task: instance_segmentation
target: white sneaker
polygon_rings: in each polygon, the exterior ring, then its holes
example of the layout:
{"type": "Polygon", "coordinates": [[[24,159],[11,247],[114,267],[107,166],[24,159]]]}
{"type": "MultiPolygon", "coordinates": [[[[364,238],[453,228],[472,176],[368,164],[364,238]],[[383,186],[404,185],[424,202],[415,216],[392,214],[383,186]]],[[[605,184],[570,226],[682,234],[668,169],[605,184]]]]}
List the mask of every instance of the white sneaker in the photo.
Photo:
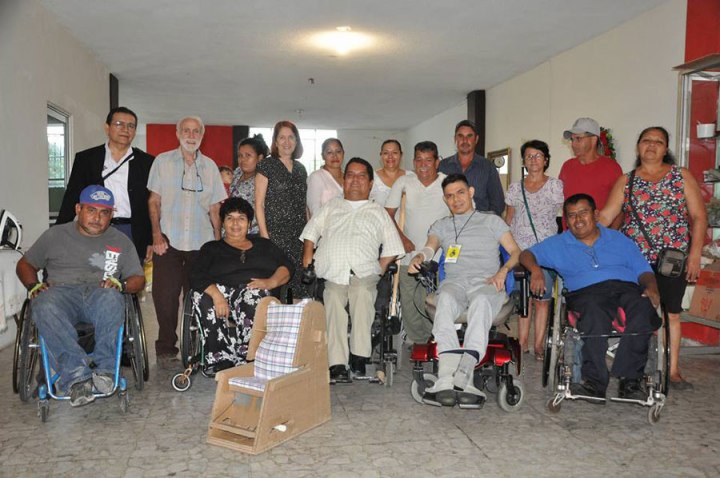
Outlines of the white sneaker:
{"type": "Polygon", "coordinates": [[[108,374],[97,374],[93,373],[92,380],[93,385],[98,392],[102,394],[110,394],[114,389],[114,377],[108,374]]]}

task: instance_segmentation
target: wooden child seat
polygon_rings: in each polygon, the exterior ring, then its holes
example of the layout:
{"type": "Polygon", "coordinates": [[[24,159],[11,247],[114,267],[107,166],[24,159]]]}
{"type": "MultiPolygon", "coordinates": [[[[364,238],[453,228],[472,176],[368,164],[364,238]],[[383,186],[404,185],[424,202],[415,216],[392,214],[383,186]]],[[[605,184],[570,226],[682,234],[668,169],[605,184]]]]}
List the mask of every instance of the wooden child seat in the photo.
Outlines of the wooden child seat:
{"type": "Polygon", "coordinates": [[[258,303],[247,355],[249,363],[216,373],[217,388],[208,433],[208,443],[251,454],[259,454],[329,420],[331,416],[325,316],[323,305],[315,301],[305,301],[292,305],[285,305],[273,297],[265,297],[258,303]]]}

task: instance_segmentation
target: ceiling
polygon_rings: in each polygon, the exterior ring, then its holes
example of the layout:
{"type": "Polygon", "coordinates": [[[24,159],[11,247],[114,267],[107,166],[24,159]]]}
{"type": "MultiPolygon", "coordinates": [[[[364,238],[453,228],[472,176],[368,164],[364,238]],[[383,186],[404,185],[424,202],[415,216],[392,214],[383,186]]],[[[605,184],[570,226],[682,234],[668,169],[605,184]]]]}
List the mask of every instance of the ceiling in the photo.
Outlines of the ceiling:
{"type": "Polygon", "coordinates": [[[667,1],[667,0],[284,0],[125,0],[121,1],[40,0],[120,81],[120,103],[136,110],[142,123],[174,122],[185,114],[199,114],[208,124],[246,124],[269,127],[280,119],[294,120],[302,127],[340,129],[406,129],[461,103],[469,91],[490,88],[667,1]],[[313,33],[332,30],[346,24],[354,31],[375,36],[373,47],[343,56],[311,46],[308,40],[313,33]]]}

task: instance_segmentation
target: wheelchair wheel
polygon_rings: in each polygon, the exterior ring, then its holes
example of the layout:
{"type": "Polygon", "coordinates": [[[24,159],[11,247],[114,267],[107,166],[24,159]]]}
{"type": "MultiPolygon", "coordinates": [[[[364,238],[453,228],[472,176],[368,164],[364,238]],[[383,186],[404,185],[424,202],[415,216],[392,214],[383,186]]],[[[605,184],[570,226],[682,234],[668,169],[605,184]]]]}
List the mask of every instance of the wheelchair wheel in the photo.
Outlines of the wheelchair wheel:
{"type": "Polygon", "coordinates": [[[16,335],[14,347],[13,364],[13,393],[19,393],[20,385],[20,363],[21,343],[23,324],[26,317],[26,310],[30,302],[27,298],[24,302],[19,316],[15,314],[16,331],[16,335]]]}
{"type": "Polygon", "coordinates": [[[669,332],[669,328],[667,325],[667,314],[665,314],[665,320],[664,324],[658,332],[657,343],[657,370],[658,390],[662,393],[667,396],[669,391],[669,380],[670,358],[669,345],[670,341],[669,332]]]}
{"type": "Polygon", "coordinates": [[[561,409],[561,403],[563,402],[557,401],[555,394],[548,401],[547,403],[547,407],[548,411],[554,414],[558,413],[561,409]]]}
{"type": "Polygon", "coordinates": [[[191,378],[187,376],[183,373],[179,373],[174,375],[171,381],[171,384],[174,389],[179,392],[184,392],[191,388],[192,382],[191,378]]]}
{"type": "Polygon", "coordinates": [[[147,342],[144,327],[144,321],[142,315],[139,299],[137,294],[133,294],[132,297],[134,308],[136,312],[139,324],[139,338],[142,345],[143,367],[143,380],[148,382],[149,378],[149,356],[147,350],[147,342]]]}
{"type": "Polygon", "coordinates": [[[127,391],[126,390],[119,393],[119,405],[120,409],[123,414],[127,413],[129,405],[129,396],[127,391]]]}
{"type": "Polygon", "coordinates": [[[423,382],[421,385],[415,378],[411,384],[411,394],[414,400],[419,403],[423,405],[423,396],[425,389],[433,386],[437,380],[437,378],[435,375],[428,373],[423,373],[423,382]]]}
{"type": "Polygon", "coordinates": [[[181,331],[181,356],[183,367],[187,368],[191,362],[199,353],[199,349],[200,339],[199,334],[200,332],[194,318],[192,307],[192,300],[191,296],[192,292],[188,292],[185,297],[183,309],[183,313],[181,331]]]}
{"type": "Polygon", "coordinates": [[[651,407],[648,411],[648,422],[652,425],[656,423],[660,420],[660,413],[662,408],[662,404],[657,403],[651,407]]]}
{"type": "Polygon", "coordinates": [[[47,400],[42,400],[38,402],[38,414],[41,418],[41,420],[43,423],[47,422],[49,414],[49,401],[47,400]]]}
{"type": "Polygon", "coordinates": [[[37,330],[31,318],[31,308],[28,302],[28,306],[23,308],[22,328],[20,340],[19,361],[19,374],[18,391],[20,398],[23,402],[29,401],[33,394],[36,383],[36,379],[35,375],[39,360],[37,330]]]}
{"type": "Polygon", "coordinates": [[[561,351],[560,337],[562,326],[562,320],[566,312],[564,301],[559,300],[552,321],[552,325],[548,324],[548,331],[546,341],[546,348],[543,363],[543,370],[542,381],[543,387],[548,387],[553,394],[559,381],[559,371],[558,364],[561,351]]]}
{"type": "Polygon", "coordinates": [[[497,399],[498,405],[503,411],[511,413],[519,410],[524,400],[524,389],[521,382],[518,380],[513,380],[513,390],[511,394],[506,382],[501,383],[497,395],[497,399]]]}
{"type": "Polygon", "coordinates": [[[139,310],[136,303],[130,295],[126,299],[126,310],[125,345],[128,358],[129,358],[135,381],[135,388],[140,392],[144,387],[144,372],[145,356],[143,348],[142,332],[142,325],[140,321],[139,310]]]}

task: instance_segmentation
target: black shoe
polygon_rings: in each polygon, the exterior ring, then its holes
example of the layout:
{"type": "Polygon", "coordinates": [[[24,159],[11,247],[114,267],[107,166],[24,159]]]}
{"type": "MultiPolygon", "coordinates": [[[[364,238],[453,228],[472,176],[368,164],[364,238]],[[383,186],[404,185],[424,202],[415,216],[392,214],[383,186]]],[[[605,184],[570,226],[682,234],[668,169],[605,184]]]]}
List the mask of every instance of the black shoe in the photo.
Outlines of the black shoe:
{"type": "Polygon", "coordinates": [[[352,371],[354,376],[359,377],[366,377],[366,364],[369,358],[357,356],[350,353],[350,367],[352,371]]]}
{"type": "Polygon", "coordinates": [[[350,378],[348,370],[346,366],[342,364],[334,365],[329,368],[330,376],[330,384],[339,383],[351,383],[352,379],[350,378]]]}
{"type": "Polygon", "coordinates": [[[640,379],[636,379],[620,378],[619,384],[618,397],[622,399],[645,401],[648,397],[648,395],[641,385],[640,379]]]}
{"type": "Polygon", "coordinates": [[[582,383],[570,383],[570,389],[572,394],[577,395],[583,398],[587,398],[595,402],[604,402],[606,395],[605,390],[588,380],[587,380],[582,383]]]}
{"type": "Polygon", "coordinates": [[[430,392],[426,390],[423,395],[423,403],[430,405],[441,407],[440,406],[454,407],[457,402],[457,393],[451,389],[447,390],[442,390],[435,392],[430,392]]]}

